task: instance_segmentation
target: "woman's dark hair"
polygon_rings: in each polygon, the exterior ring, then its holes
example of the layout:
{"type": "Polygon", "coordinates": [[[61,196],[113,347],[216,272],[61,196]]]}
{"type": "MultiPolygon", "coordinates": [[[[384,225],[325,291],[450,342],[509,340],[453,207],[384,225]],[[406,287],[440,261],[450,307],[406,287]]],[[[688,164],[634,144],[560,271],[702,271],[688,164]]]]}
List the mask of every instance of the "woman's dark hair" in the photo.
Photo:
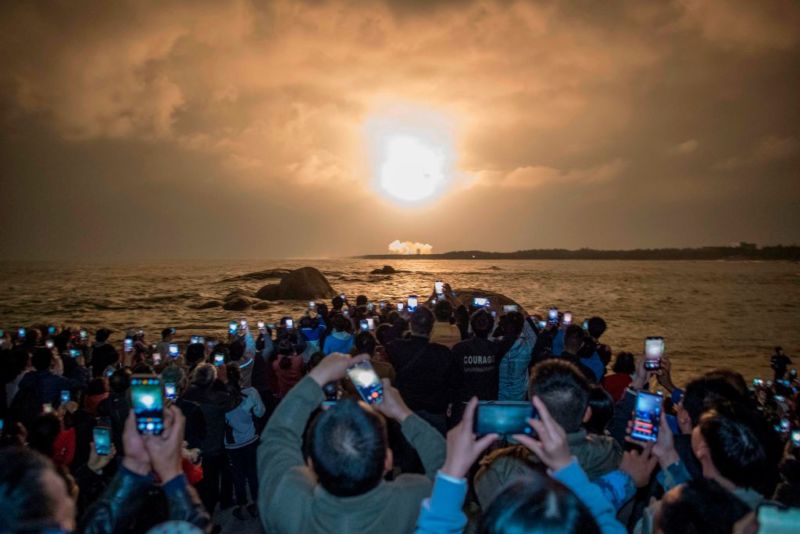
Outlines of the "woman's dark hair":
{"type": "Polygon", "coordinates": [[[614,365],[612,369],[614,373],[625,374],[632,374],[636,371],[634,354],[627,352],[620,352],[617,356],[614,365]]]}
{"type": "Polygon", "coordinates": [[[334,315],[332,322],[333,330],[342,332],[343,331],[347,331],[349,327],[349,320],[341,314],[334,315]]]}
{"type": "Polygon", "coordinates": [[[277,352],[279,359],[279,368],[284,370],[291,368],[291,357],[295,355],[295,349],[290,339],[284,338],[279,341],[277,348],[277,352]]]}
{"type": "Polygon", "coordinates": [[[391,324],[383,323],[376,330],[375,336],[380,344],[384,346],[388,345],[392,341],[398,338],[399,334],[396,328],[394,328],[391,324]]]}
{"type": "Polygon", "coordinates": [[[50,460],[37,452],[20,447],[8,447],[0,451],[0,532],[38,532],[46,527],[52,526],[52,513],[56,506],[41,480],[46,471],[54,469],[50,460]]]}
{"type": "Polygon", "coordinates": [[[355,354],[359,354],[366,353],[372,356],[374,355],[376,346],[376,341],[371,332],[360,332],[355,338],[354,348],[355,354]]]}
{"type": "Polygon", "coordinates": [[[599,534],[600,530],[588,509],[571,491],[559,483],[535,471],[531,476],[514,481],[505,487],[495,498],[479,521],[478,532],[482,534],[513,534],[527,532],[542,534],[599,534]]]}
{"type": "Polygon", "coordinates": [[[590,390],[588,403],[591,410],[591,418],[583,424],[588,433],[603,435],[610,422],[614,412],[614,401],[610,394],[600,386],[594,385],[590,390]]]}
{"type": "Polygon", "coordinates": [[[665,533],[701,534],[716,534],[731,533],[735,523],[750,511],[747,505],[733,494],[722,487],[716,481],[700,477],[678,487],[669,492],[661,502],[661,513],[657,515],[658,521],[658,530],[665,533]]]}
{"type": "Polygon", "coordinates": [[[53,454],[53,448],[55,441],[61,430],[61,423],[57,416],[52,414],[44,414],[36,418],[29,429],[28,442],[30,448],[48,457],[52,458],[53,454]]]}
{"type": "Polygon", "coordinates": [[[243,396],[241,389],[241,372],[239,366],[234,363],[226,365],[227,383],[227,387],[228,391],[231,396],[232,406],[234,407],[241,403],[243,396]]]}
{"type": "Polygon", "coordinates": [[[115,370],[109,380],[109,385],[112,392],[119,393],[124,393],[130,386],[131,372],[126,368],[115,370]]]}

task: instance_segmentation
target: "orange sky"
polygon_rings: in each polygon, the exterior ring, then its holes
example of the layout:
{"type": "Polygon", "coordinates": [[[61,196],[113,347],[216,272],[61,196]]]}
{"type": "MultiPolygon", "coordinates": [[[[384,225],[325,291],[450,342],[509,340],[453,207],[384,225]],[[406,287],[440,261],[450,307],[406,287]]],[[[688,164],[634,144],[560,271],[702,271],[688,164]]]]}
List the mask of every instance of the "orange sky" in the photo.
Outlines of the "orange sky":
{"type": "Polygon", "coordinates": [[[7,258],[159,258],[317,257],[382,252],[396,239],[429,243],[439,252],[456,249],[514,250],[524,248],[575,247],[616,248],[722,244],[742,240],[769,243],[800,241],[800,6],[796,1],[680,0],[669,2],[429,2],[143,1],[122,2],[3,2],[0,8],[0,107],[3,211],[0,243],[7,258]],[[419,205],[398,204],[377,193],[367,124],[391,110],[423,116],[414,127],[451,130],[454,155],[446,186],[435,200],[419,205]]]}

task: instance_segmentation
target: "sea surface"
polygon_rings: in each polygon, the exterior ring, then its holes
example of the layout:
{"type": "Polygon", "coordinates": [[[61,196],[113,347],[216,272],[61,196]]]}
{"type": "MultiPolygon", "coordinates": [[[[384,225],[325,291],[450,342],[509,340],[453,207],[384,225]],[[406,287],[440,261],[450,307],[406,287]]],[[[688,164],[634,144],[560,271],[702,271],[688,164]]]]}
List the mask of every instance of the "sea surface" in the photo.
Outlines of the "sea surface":
{"type": "Polygon", "coordinates": [[[402,301],[410,294],[428,295],[436,278],[450,283],[453,288],[476,287],[502,293],[522,304],[529,313],[544,312],[552,305],[573,312],[577,321],[595,314],[604,317],[610,327],[603,339],[616,353],[622,349],[641,353],[644,336],[664,335],[667,353],[672,357],[678,381],[698,372],[720,367],[734,368],[749,377],[769,375],[768,361],[774,345],[781,345],[800,367],[800,265],[786,262],[623,261],[431,260],[413,258],[389,262],[353,259],[216,262],[180,262],[157,264],[0,263],[0,329],[48,323],[87,327],[91,330],[104,326],[114,329],[117,340],[127,328],[144,328],[149,342],[157,342],[160,330],[168,325],[177,328],[181,340],[192,334],[224,334],[228,320],[248,318],[253,325],[259,318],[271,323],[284,315],[299,316],[306,309],[307,302],[289,301],[272,303],[268,309],[235,313],[218,308],[199,310],[192,307],[237,290],[254,292],[270,281],[222,281],[227,278],[265,269],[313,266],[321,270],[336,290],[351,296],[364,293],[372,300],[402,301]],[[371,270],[388,263],[404,272],[389,276],[369,275],[371,270]]]}

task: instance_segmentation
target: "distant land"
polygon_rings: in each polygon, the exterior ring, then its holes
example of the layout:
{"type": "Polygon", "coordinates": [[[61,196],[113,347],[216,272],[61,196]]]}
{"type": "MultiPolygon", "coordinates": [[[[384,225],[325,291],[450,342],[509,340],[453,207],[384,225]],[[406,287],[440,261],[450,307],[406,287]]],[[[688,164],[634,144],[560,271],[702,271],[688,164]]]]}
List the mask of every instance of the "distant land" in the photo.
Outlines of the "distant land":
{"type": "Polygon", "coordinates": [[[794,245],[785,246],[781,245],[760,247],[755,244],[743,242],[736,246],[714,246],[695,248],[669,248],[618,250],[600,250],[585,248],[575,250],[561,249],[535,249],[510,252],[491,252],[475,250],[465,251],[454,251],[438,254],[421,254],[413,255],[391,254],[380,254],[357,256],[363,259],[379,259],[383,260],[412,259],[495,260],[507,259],[512,260],[530,259],[535,260],[674,260],[769,260],[800,261],[800,246],[794,245]]]}

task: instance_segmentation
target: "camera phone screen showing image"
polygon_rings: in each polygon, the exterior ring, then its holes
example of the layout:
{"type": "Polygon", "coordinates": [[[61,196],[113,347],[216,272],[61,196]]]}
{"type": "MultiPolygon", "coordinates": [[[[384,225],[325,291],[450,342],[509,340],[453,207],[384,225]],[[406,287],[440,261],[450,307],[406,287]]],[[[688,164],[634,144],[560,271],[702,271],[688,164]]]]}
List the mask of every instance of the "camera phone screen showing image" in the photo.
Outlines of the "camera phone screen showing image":
{"type": "Polygon", "coordinates": [[[383,388],[380,379],[369,362],[361,362],[348,369],[347,373],[349,378],[363,400],[369,404],[380,404],[383,400],[383,388]]]}
{"type": "Polygon", "coordinates": [[[161,379],[157,377],[132,377],[131,382],[131,402],[136,418],[137,428],[140,433],[153,434],[160,434],[163,429],[163,396],[161,379]]]}
{"type": "Polygon", "coordinates": [[[652,442],[657,441],[661,410],[662,403],[663,399],[661,395],[642,392],[637,393],[633,425],[631,433],[632,438],[639,441],[652,442]]]}
{"type": "Polygon", "coordinates": [[[495,433],[505,437],[515,434],[523,434],[532,435],[533,431],[527,420],[535,415],[531,402],[491,402],[479,402],[475,414],[474,429],[476,434],[483,435],[495,433]]]}

